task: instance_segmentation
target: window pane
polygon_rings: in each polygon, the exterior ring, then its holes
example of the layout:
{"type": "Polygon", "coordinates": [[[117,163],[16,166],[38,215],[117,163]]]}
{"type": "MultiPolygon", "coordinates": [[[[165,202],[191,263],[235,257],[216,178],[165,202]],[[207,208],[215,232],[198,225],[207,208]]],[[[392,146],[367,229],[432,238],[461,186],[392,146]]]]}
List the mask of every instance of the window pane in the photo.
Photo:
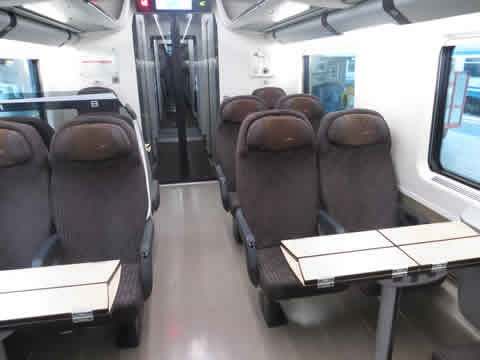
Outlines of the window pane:
{"type": "Polygon", "coordinates": [[[346,109],[353,108],[354,104],[355,86],[355,56],[310,56],[308,73],[309,79],[309,89],[306,89],[309,93],[320,98],[324,106],[325,113],[332,112],[346,109]]]}
{"type": "Polygon", "coordinates": [[[440,154],[440,163],[443,169],[474,182],[480,183],[480,162],[474,160],[480,152],[480,45],[478,46],[461,46],[456,47],[452,56],[451,66],[444,118],[443,136],[440,154]]]}
{"type": "MultiPolygon", "coordinates": [[[[25,97],[25,94],[30,94],[38,92],[36,74],[33,68],[37,65],[32,60],[10,59],[0,59],[0,99],[21,99],[25,97]]],[[[20,112],[0,112],[0,117],[15,116],[21,116],[40,117],[40,111],[22,111],[20,112]]]]}

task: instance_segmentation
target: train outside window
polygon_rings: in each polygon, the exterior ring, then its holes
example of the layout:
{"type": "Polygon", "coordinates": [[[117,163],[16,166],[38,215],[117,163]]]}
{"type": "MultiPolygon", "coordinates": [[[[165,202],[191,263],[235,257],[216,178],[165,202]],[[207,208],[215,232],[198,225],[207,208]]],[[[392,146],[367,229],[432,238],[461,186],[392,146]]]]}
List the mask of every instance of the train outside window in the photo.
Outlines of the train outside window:
{"type": "Polygon", "coordinates": [[[332,56],[315,55],[307,57],[306,62],[304,91],[318,97],[323,102],[325,113],[353,108],[355,96],[355,56],[332,56]]]}
{"type": "Polygon", "coordinates": [[[443,117],[443,131],[439,155],[439,164],[443,170],[477,185],[480,184],[480,162],[471,160],[480,152],[480,45],[478,46],[458,46],[454,48],[448,65],[450,70],[443,117]]]}

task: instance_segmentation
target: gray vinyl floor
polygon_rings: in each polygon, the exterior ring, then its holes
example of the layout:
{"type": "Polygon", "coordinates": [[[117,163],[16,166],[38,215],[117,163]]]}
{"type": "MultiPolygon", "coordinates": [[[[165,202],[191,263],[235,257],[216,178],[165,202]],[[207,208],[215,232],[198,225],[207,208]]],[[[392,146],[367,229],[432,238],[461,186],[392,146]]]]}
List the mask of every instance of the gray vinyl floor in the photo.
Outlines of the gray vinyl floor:
{"type": "MultiPolygon", "coordinates": [[[[104,329],[87,329],[80,333],[51,337],[36,346],[32,359],[75,359],[208,360],[240,359],[257,360],[289,359],[294,360],[327,359],[332,360],[373,359],[378,301],[365,296],[354,287],[344,293],[287,302],[283,304],[290,320],[288,326],[272,329],[265,327],[258,305],[257,290],[250,285],[245,268],[242,248],[235,244],[231,234],[231,219],[222,208],[216,182],[192,185],[162,187],[161,192],[161,206],[155,217],[156,225],[154,279],[153,294],[146,306],[143,341],[139,349],[119,350],[114,347],[112,335],[104,329]]],[[[450,283],[445,283],[442,287],[422,290],[407,294],[402,298],[401,315],[398,323],[393,359],[398,360],[430,359],[432,350],[438,344],[461,344],[479,340],[475,331],[463,320],[456,307],[456,291],[450,283]]]]}

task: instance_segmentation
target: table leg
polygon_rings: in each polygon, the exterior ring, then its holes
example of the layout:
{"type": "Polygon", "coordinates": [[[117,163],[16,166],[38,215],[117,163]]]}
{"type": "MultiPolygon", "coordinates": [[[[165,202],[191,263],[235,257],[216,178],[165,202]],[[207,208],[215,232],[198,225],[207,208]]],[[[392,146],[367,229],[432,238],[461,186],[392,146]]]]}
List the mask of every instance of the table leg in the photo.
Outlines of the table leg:
{"type": "Polygon", "coordinates": [[[399,308],[401,288],[383,283],[382,285],[380,306],[378,320],[376,334],[376,341],[375,360],[392,360],[393,340],[393,335],[395,323],[399,308]]]}

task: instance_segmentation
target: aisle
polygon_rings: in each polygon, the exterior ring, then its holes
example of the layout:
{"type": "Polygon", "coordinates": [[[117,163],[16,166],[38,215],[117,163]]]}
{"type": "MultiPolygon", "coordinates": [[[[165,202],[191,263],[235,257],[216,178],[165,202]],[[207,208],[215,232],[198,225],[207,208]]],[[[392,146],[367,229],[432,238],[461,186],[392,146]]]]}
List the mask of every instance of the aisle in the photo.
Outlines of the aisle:
{"type": "MultiPolygon", "coordinates": [[[[146,307],[143,342],[138,350],[118,351],[113,345],[113,340],[108,332],[99,330],[55,338],[55,344],[43,344],[32,359],[81,359],[208,360],[276,360],[280,359],[297,360],[371,360],[373,355],[377,308],[378,304],[375,298],[366,298],[356,287],[343,293],[283,303],[291,320],[288,326],[272,329],[265,326],[258,307],[257,290],[250,285],[245,267],[243,249],[234,242],[231,233],[231,218],[222,209],[217,183],[162,187],[160,209],[155,216],[156,228],[154,262],[154,291],[146,307]]],[[[407,294],[402,301],[410,321],[403,314],[400,318],[394,360],[429,360],[434,343],[449,343],[468,342],[471,337],[460,324],[452,295],[444,287],[407,294]]]]}

